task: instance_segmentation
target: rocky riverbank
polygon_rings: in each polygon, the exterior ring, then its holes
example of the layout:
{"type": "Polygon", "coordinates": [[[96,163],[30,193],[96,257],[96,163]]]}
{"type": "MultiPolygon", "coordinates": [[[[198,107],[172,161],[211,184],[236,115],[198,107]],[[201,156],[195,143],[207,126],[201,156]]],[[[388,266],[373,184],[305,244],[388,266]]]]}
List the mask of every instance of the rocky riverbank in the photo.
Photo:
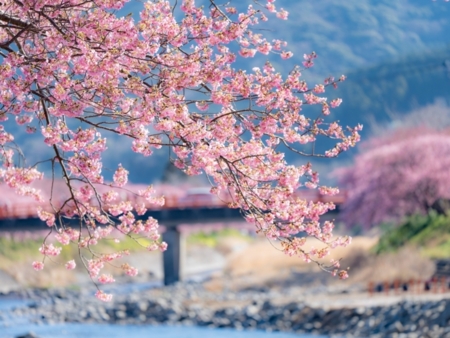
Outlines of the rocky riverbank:
{"type": "Polygon", "coordinates": [[[329,304],[318,306],[309,301],[297,291],[247,290],[236,292],[209,292],[200,284],[191,283],[171,287],[157,288],[116,296],[112,303],[102,303],[92,297],[92,291],[79,292],[67,290],[32,290],[16,293],[14,297],[22,297],[31,301],[28,306],[16,308],[8,313],[0,311],[0,322],[12,314],[16,318],[27,317],[35,323],[49,324],[69,322],[84,323],[195,325],[221,328],[254,329],[321,334],[329,336],[363,337],[450,337],[450,299],[431,299],[391,300],[389,305],[379,305],[386,302],[364,301],[361,297],[369,297],[360,293],[360,297],[340,295],[343,300],[348,299],[347,306],[339,305],[332,294],[319,296],[325,301],[329,298],[329,304]]]}

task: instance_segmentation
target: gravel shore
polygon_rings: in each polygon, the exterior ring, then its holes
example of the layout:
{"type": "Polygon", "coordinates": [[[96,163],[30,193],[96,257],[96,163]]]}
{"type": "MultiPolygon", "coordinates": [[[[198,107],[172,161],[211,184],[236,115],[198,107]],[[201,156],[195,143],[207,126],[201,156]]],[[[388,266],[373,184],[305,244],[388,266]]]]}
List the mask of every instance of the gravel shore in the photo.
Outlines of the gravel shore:
{"type": "Polygon", "coordinates": [[[371,298],[366,294],[356,292],[352,295],[341,294],[337,292],[310,289],[309,293],[291,289],[279,291],[267,289],[232,292],[209,292],[199,283],[183,283],[175,286],[156,288],[116,295],[112,303],[103,303],[92,297],[92,290],[79,291],[67,290],[28,290],[9,294],[9,297],[22,298],[30,301],[29,305],[11,310],[0,312],[0,323],[8,317],[20,318],[27,317],[33,322],[42,324],[69,323],[92,323],[190,325],[222,328],[253,329],[319,334],[339,337],[450,337],[450,300],[440,295],[407,299],[393,296],[387,299],[377,296],[371,298]]]}

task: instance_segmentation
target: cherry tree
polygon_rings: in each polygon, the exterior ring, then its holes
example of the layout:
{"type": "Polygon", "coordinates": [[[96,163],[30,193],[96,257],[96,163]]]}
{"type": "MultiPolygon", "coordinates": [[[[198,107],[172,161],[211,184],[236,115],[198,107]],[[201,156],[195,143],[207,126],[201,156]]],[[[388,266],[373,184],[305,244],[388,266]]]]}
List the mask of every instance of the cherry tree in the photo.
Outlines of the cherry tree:
{"type": "Polygon", "coordinates": [[[403,217],[418,213],[425,213],[432,209],[441,212],[445,212],[445,201],[450,199],[450,182],[449,178],[450,158],[450,130],[436,130],[428,128],[417,127],[395,130],[390,133],[375,137],[361,144],[362,153],[355,157],[353,166],[337,170],[341,185],[347,189],[348,195],[341,214],[341,218],[348,226],[361,225],[368,228],[387,221],[398,221],[403,217]]]}
{"type": "MultiPolygon", "coordinates": [[[[107,135],[117,134],[132,141],[131,151],[149,157],[156,148],[171,147],[175,166],[190,175],[206,174],[212,185],[211,192],[220,196],[228,195],[230,208],[241,208],[245,218],[270,239],[279,240],[286,254],[301,256],[308,261],[324,258],[333,247],[349,244],[349,237],[332,237],[333,222],[321,222],[319,217],[335,206],[331,203],[309,202],[294,195],[297,188],[319,189],[322,194],[334,194],[337,189],[319,185],[318,175],[309,164],[292,165],[285,162],[283,150],[290,150],[300,155],[334,157],[356,144],[361,126],[346,129],[327,119],[331,109],[340,105],[340,98],[329,102],[323,95],[327,86],[335,87],[344,77],[326,79],[323,84],[309,85],[302,79],[302,71],[313,66],[316,53],[304,54],[302,63],[283,77],[268,61],[250,71],[232,68],[238,60],[271,54],[287,60],[293,56],[282,40],[268,41],[256,28],[272,15],[279,19],[287,19],[288,13],[270,0],[263,4],[253,1],[244,13],[229,4],[208,0],[206,6],[197,6],[193,0],[174,1],[146,0],[137,22],[131,16],[121,17],[117,11],[125,5],[125,0],[5,0],[0,3],[0,153],[4,164],[0,172],[1,180],[21,195],[42,199],[42,193],[31,184],[44,177],[39,165],[46,161],[52,165],[54,178],[59,175],[64,179],[67,198],[61,200],[62,190],[53,190],[48,199],[49,208],[38,209],[40,218],[47,223],[52,234],[42,245],[43,260],[32,264],[36,270],[42,269],[46,260],[58,255],[62,246],[71,244],[79,246],[81,260],[95,283],[113,282],[112,276],[101,273],[104,266],[128,253],[101,254],[95,251],[96,242],[114,235],[113,229],[132,237],[148,237],[152,242],[148,250],[164,250],[166,246],[159,238],[157,219],[142,219],[149,204],[163,205],[164,197],[154,193],[152,186],[138,191],[136,199],[120,200],[117,188],[127,189],[128,168],[119,164],[110,183],[103,178],[102,155],[108,147],[107,135]],[[18,129],[42,135],[41,140],[51,149],[52,155],[35,164],[23,165],[20,146],[13,140],[18,129]],[[323,154],[310,153],[308,146],[321,137],[335,139],[334,146],[323,154]],[[308,250],[302,248],[307,237],[315,237],[325,244],[323,248],[308,250]],[[304,105],[318,105],[317,112],[308,116],[302,110],[304,105]]],[[[321,267],[345,279],[347,271],[338,271],[338,261],[321,267]]],[[[121,268],[130,275],[138,273],[135,268],[125,264],[121,268]]],[[[112,298],[99,289],[96,296],[104,301],[112,298]]],[[[69,270],[76,266],[72,259],[65,265],[69,270]]]]}

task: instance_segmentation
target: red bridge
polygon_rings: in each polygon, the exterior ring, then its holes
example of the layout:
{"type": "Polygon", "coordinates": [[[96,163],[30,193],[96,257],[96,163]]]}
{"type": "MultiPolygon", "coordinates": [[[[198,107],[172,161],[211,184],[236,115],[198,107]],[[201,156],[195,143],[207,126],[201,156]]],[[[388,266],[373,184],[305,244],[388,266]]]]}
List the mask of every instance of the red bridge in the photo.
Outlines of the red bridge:
{"type": "MultiPolygon", "coordinates": [[[[184,232],[231,227],[254,229],[253,225],[244,221],[239,209],[231,209],[227,207],[227,203],[209,192],[210,188],[205,187],[197,188],[186,186],[173,186],[160,184],[154,187],[156,196],[165,196],[165,204],[159,208],[152,204],[147,204],[148,211],[143,217],[153,216],[162,225],[161,230],[163,239],[169,246],[163,255],[164,281],[166,285],[174,283],[180,280],[180,268],[183,245],[181,245],[184,232]]],[[[53,204],[62,205],[68,195],[63,193],[67,188],[63,181],[55,181],[52,186],[52,181],[39,181],[34,188],[41,189],[45,202],[37,202],[34,198],[26,196],[19,196],[10,188],[4,185],[0,185],[0,229],[11,231],[26,230],[48,229],[45,223],[38,218],[36,211],[38,207],[51,211],[50,203],[51,189],[53,185],[53,204]],[[61,196],[54,196],[55,192],[59,192],[61,196]]],[[[299,190],[298,195],[308,200],[314,201],[333,202],[338,206],[345,201],[346,193],[330,196],[321,195],[315,190],[299,190]]],[[[143,190],[148,186],[140,185],[128,185],[126,189],[117,190],[121,200],[130,200],[134,202],[145,202],[136,192],[143,190]]],[[[108,185],[96,187],[99,193],[112,189],[108,185]]]]}
{"type": "MultiPolygon", "coordinates": [[[[156,196],[165,196],[165,204],[160,207],[149,203],[145,203],[148,210],[169,210],[215,208],[223,208],[227,207],[227,201],[219,198],[209,192],[210,187],[200,187],[194,188],[188,185],[175,186],[164,184],[154,186],[156,196]]],[[[37,208],[40,207],[48,211],[52,210],[49,203],[51,192],[52,182],[48,180],[37,181],[33,187],[41,191],[43,196],[44,202],[38,202],[33,197],[27,196],[21,196],[15,193],[13,189],[3,184],[0,184],[0,220],[11,219],[20,219],[37,218],[37,208]]],[[[322,195],[316,190],[299,190],[297,195],[311,201],[334,202],[337,206],[345,202],[346,194],[342,192],[333,196],[322,195]]],[[[113,189],[118,191],[120,200],[129,200],[133,202],[146,201],[138,196],[138,191],[147,188],[147,185],[131,184],[124,189],[113,189]]],[[[53,184],[53,196],[58,192],[68,191],[64,181],[55,181],[53,184]]],[[[65,200],[68,193],[63,193],[62,196],[53,197],[53,203],[59,205],[65,200]]],[[[105,185],[96,187],[100,193],[112,188],[105,185]]]]}

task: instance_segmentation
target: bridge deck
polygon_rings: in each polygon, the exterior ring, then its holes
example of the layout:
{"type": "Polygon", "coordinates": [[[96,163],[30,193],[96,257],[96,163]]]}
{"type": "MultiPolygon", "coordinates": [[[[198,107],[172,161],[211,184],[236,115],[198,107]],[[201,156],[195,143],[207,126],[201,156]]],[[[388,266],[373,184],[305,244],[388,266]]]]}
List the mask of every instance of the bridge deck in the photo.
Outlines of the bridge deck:
{"type": "MultiPolygon", "coordinates": [[[[183,255],[182,234],[191,226],[198,228],[214,224],[222,224],[222,226],[239,225],[245,224],[240,209],[231,209],[227,207],[226,203],[215,196],[207,193],[193,194],[182,193],[167,195],[165,206],[157,208],[152,205],[147,205],[148,211],[137,219],[146,219],[150,217],[157,219],[162,226],[163,240],[169,244],[168,249],[163,253],[164,284],[171,284],[180,280],[181,259],[183,255]]],[[[9,199],[13,190],[0,185],[0,223],[0,230],[7,231],[36,230],[48,229],[47,225],[39,219],[36,212],[38,207],[51,211],[50,203],[40,203],[26,198],[22,199],[9,199]]],[[[333,196],[322,196],[316,191],[307,190],[298,192],[298,196],[313,201],[333,202],[339,206],[345,199],[345,194],[333,196]]],[[[126,194],[121,196],[123,200],[142,201],[134,194],[126,194]]],[[[77,220],[71,220],[74,224],[77,220]]],[[[338,211],[334,210],[333,215],[338,211]]]]}

